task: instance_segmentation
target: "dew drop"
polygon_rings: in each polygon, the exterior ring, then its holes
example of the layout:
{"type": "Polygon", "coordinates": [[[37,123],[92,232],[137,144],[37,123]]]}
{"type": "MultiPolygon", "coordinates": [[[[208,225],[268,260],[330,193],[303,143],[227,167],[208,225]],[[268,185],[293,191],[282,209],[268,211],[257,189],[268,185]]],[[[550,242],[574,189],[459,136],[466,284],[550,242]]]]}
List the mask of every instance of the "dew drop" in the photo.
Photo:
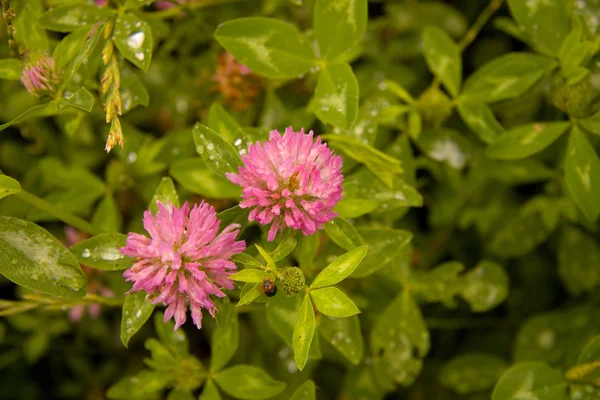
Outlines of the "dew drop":
{"type": "MultiPolygon", "coordinates": [[[[130,35],[127,39],[127,44],[130,48],[135,50],[140,49],[143,44],[145,40],[145,34],[142,32],[137,32],[130,35]]],[[[137,58],[137,54],[136,52],[136,56],[137,58]]]]}
{"type": "Polygon", "coordinates": [[[137,154],[134,152],[130,152],[127,156],[127,163],[132,164],[136,161],[137,157],[137,154]]]}
{"type": "Polygon", "coordinates": [[[83,250],[81,255],[82,255],[83,258],[88,258],[91,254],[90,250],[86,248],[86,249],[83,250]]]}

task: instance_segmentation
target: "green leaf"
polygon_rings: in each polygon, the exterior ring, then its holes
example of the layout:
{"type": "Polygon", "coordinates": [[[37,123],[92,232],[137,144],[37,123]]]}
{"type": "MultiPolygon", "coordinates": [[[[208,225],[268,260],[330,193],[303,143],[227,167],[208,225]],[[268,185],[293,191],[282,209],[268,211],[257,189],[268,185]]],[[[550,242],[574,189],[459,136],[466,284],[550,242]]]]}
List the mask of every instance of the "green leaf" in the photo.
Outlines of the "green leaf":
{"type": "Polygon", "coordinates": [[[382,152],[353,138],[339,135],[328,134],[320,136],[325,140],[333,147],[339,148],[350,157],[364,164],[368,168],[389,187],[393,187],[393,179],[395,174],[399,174],[403,171],[399,160],[389,156],[382,152]]]}
{"type": "Polygon", "coordinates": [[[459,275],[464,269],[464,265],[457,261],[449,261],[441,264],[432,269],[425,271],[413,271],[408,275],[402,278],[403,283],[410,282],[411,292],[415,295],[423,296],[426,301],[431,302],[441,301],[447,308],[452,308],[456,306],[454,296],[461,290],[461,283],[459,275]]]}
{"type": "Polygon", "coordinates": [[[0,131],[33,117],[45,117],[52,116],[56,115],[60,113],[56,102],[50,102],[44,104],[38,105],[30,108],[12,120],[4,124],[0,125],[0,131]]]}
{"type": "Polygon", "coordinates": [[[163,177],[153,196],[151,202],[150,200],[149,208],[154,215],[158,211],[157,200],[165,205],[172,204],[176,207],[180,207],[179,198],[172,179],[167,177],[163,177]]]}
{"type": "Polygon", "coordinates": [[[318,310],[323,314],[334,317],[349,317],[360,313],[360,311],[353,301],[343,292],[335,287],[327,287],[310,291],[311,297],[318,310]]]}
{"type": "Polygon", "coordinates": [[[303,370],[307,361],[316,326],[313,306],[310,297],[307,292],[302,301],[293,333],[293,345],[295,361],[299,370],[303,370]]]}
{"type": "Polygon", "coordinates": [[[416,141],[417,146],[429,157],[434,160],[439,162],[443,162],[455,169],[462,169],[466,164],[471,155],[471,144],[461,133],[452,129],[444,128],[423,130],[416,141]]]}
{"type": "Polygon", "coordinates": [[[75,256],[79,263],[90,267],[109,271],[126,269],[132,266],[133,262],[131,258],[125,256],[120,252],[120,248],[126,246],[126,235],[118,233],[103,233],[82,241],[72,246],[70,250],[75,256]]]}
{"type": "Polygon", "coordinates": [[[257,244],[255,244],[256,248],[267,264],[267,265],[275,270],[276,268],[276,264],[275,262],[269,253],[260,246],[257,244]]]}
{"type": "Polygon", "coordinates": [[[367,24],[368,15],[367,11],[368,7],[367,0],[345,0],[334,2],[326,0],[316,0],[314,8],[314,23],[313,27],[320,50],[320,57],[324,59],[333,59],[341,54],[346,52],[360,43],[365,33],[367,24]]]}
{"type": "Polygon", "coordinates": [[[456,106],[462,119],[469,128],[483,141],[488,144],[493,143],[497,138],[503,134],[504,129],[497,120],[489,107],[482,100],[472,100],[461,98],[456,106]]]}
{"type": "Polygon", "coordinates": [[[307,72],[315,63],[315,57],[307,40],[293,25],[276,19],[259,17],[233,19],[220,25],[214,35],[218,42],[240,62],[255,72],[269,78],[278,79],[288,79],[295,78],[307,72]]]}
{"type": "Polygon", "coordinates": [[[462,62],[459,48],[451,37],[442,29],[436,26],[427,26],[422,33],[425,59],[429,68],[442,82],[453,98],[459,95],[462,77],[462,62]]]}
{"type": "MultiPolygon", "coordinates": [[[[229,316],[229,320],[226,324],[225,328],[221,329],[217,328],[213,331],[211,343],[211,350],[210,371],[213,372],[217,371],[224,367],[231,359],[237,350],[239,342],[239,329],[237,312],[234,310],[230,312],[226,312],[229,316]]],[[[235,307],[228,303],[224,303],[224,307],[233,309],[235,307]]],[[[219,310],[220,314],[224,310],[219,310]]]]}
{"type": "Polygon", "coordinates": [[[198,400],[222,400],[222,398],[217,387],[213,382],[212,380],[209,380],[204,386],[201,394],[198,400]]]}
{"type": "Polygon", "coordinates": [[[547,400],[565,400],[566,382],[562,381],[561,373],[541,363],[521,363],[514,366],[504,373],[496,385],[492,395],[492,400],[513,400],[521,398],[525,399],[529,398],[533,399],[537,398],[547,400]]]}
{"type": "Polygon", "coordinates": [[[244,269],[237,272],[229,276],[229,279],[240,282],[247,282],[262,283],[266,276],[265,272],[263,270],[251,268],[247,268],[249,269],[244,269]]]}
{"type": "Polygon", "coordinates": [[[339,217],[323,225],[325,230],[331,240],[346,251],[350,251],[355,248],[366,244],[358,232],[350,222],[342,218],[339,217]]]}
{"type": "Polygon", "coordinates": [[[18,181],[8,176],[4,175],[0,175],[0,199],[19,192],[21,191],[21,187],[18,181]]]}
{"type": "Polygon", "coordinates": [[[561,279],[568,292],[573,296],[577,296],[585,292],[590,292],[597,287],[600,281],[600,272],[596,266],[600,265],[600,247],[596,241],[592,236],[586,234],[579,229],[573,226],[566,226],[560,236],[558,248],[558,272],[561,279]]]}
{"type": "Polygon", "coordinates": [[[189,390],[178,388],[177,388],[170,391],[166,399],[167,400],[195,400],[195,398],[189,390]]]}
{"type": "Polygon", "coordinates": [[[238,198],[241,194],[241,189],[229,182],[218,177],[214,172],[207,168],[205,163],[198,157],[194,158],[179,159],[172,164],[169,170],[169,174],[180,184],[186,189],[193,193],[212,198],[217,199],[238,198]]]}
{"type": "Polygon", "coordinates": [[[376,319],[371,335],[371,352],[375,358],[373,362],[375,371],[384,376],[388,376],[398,383],[407,386],[414,382],[422,367],[422,360],[429,350],[430,343],[429,334],[420,311],[408,291],[404,291],[396,297],[376,319]]]}
{"type": "Polygon", "coordinates": [[[541,79],[544,73],[555,68],[558,64],[553,59],[544,56],[524,53],[510,53],[493,60],[477,70],[465,81],[461,98],[482,101],[486,103],[493,103],[516,98],[525,94],[541,79]]]}
{"type": "Polygon", "coordinates": [[[316,386],[313,380],[307,380],[300,385],[293,394],[290,400],[316,400],[316,386]]]}
{"type": "Polygon", "coordinates": [[[0,59],[0,79],[15,80],[19,80],[21,76],[21,72],[23,67],[23,65],[21,61],[17,59],[9,58],[11,59],[0,59]]]}
{"type": "Polygon", "coordinates": [[[317,275],[310,286],[311,289],[317,289],[337,284],[354,272],[367,253],[368,246],[360,246],[338,257],[317,275]]]}
{"type": "Polygon", "coordinates": [[[86,62],[94,50],[100,39],[105,25],[100,25],[92,35],[92,28],[87,28],[86,38],[91,34],[90,38],[86,40],[84,46],[78,47],[79,51],[68,65],[68,67],[64,74],[62,88],[67,87],[85,60],[86,62]]]}
{"type": "Polygon", "coordinates": [[[152,56],[153,44],[152,32],[149,25],[143,20],[132,14],[121,14],[117,19],[114,30],[113,39],[116,46],[124,57],[136,66],[146,72],[150,65],[152,56]]]}
{"type": "Polygon", "coordinates": [[[598,397],[600,390],[597,385],[600,369],[600,337],[597,336],[589,342],[580,354],[577,360],[577,364],[566,371],[565,378],[571,382],[571,386],[570,390],[571,396],[571,400],[592,400],[598,397]]]}
{"type": "Polygon", "coordinates": [[[440,380],[442,385],[452,389],[456,392],[463,395],[487,390],[493,388],[498,379],[508,367],[507,362],[502,358],[496,355],[484,353],[466,353],[457,356],[444,365],[440,375],[440,380]]]}
{"type": "Polygon", "coordinates": [[[582,119],[577,120],[579,126],[592,133],[596,135],[600,135],[600,111],[590,117],[582,119]]]}
{"type": "Polygon", "coordinates": [[[174,355],[161,343],[157,340],[153,338],[148,338],[144,344],[146,349],[151,352],[151,359],[144,360],[147,365],[153,369],[159,371],[165,372],[177,367],[177,361],[174,355]]]}
{"type": "Polygon", "coordinates": [[[231,224],[235,223],[241,225],[241,230],[243,231],[249,223],[248,219],[248,215],[250,211],[248,208],[244,209],[240,208],[239,205],[220,212],[217,214],[217,218],[221,221],[221,226],[225,227],[231,224]]]}
{"type": "Polygon", "coordinates": [[[147,321],[154,310],[155,306],[147,297],[145,292],[137,292],[126,295],[125,300],[123,305],[121,325],[121,342],[127,347],[130,339],[147,321]]]}
{"type": "MultiPolygon", "coordinates": [[[[347,198],[343,198],[335,205],[334,212],[338,213],[340,217],[345,218],[351,219],[359,217],[370,213],[376,210],[380,205],[379,201],[368,199],[347,198]]],[[[385,184],[375,177],[376,181],[381,183],[381,185],[385,186],[385,184]]]]}
{"type": "Polygon", "coordinates": [[[301,267],[305,268],[311,266],[313,261],[317,254],[319,243],[320,234],[318,233],[308,236],[301,236],[298,242],[298,246],[293,250],[293,255],[296,259],[301,267]]]}
{"type": "Polygon", "coordinates": [[[240,299],[235,307],[239,307],[251,303],[264,293],[261,289],[262,283],[247,283],[242,289],[240,295],[240,299]]]}
{"type": "Polygon", "coordinates": [[[363,357],[364,348],[363,339],[360,327],[359,317],[355,315],[348,318],[341,318],[324,316],[320,316],[320,320],[318,329],[320,334],[348,360],[354,365],[358,365],[361,361],[363,357]]]}
{"type": "Polygon", "coordinates": [[[124,4],[125,9],[137,9],[141,8],[146,5],[149,5],[155,1],[153,0],[126,0],[124,4]]]}
{"type": "Polygon", "coordinates": [[[77,92],[73,93],[68,91],[65,92],[63,96],[59,101],[58,106],[60,111],[64,107],[68,106],[86,111],[91,113],[94,103],[94,98],[92,94],[88,92],[85,88],[80,88],[77,92]]]}
{"type": "Polygon", "coordinates": [[[164,323],[164,315],[161,311],[154,314],[154,326],[159,339],[171,352],[179,356],[186,356],[189,352],[189,344],[187,338],[183,329],[174,330],[175,322],[171,319],[164,323]]]}
{"type": "Polygon", "coordinates": [[[486,312],[500,304],[508,296],[508,277],[502,266],[491,261],[483,260],[476,267],[464,275],[461,280],[463,285],[460,294],[469,304],[473,312],[486,312]]]}
{"type": "Polygon", "coordinates": [[[409,231],[382,228],[359,228],[358,231],[369,246],[367,254],[361,263],[351,275],[352,278],[361,278],[369,275],[381,269],[394,262],[396,257],[411,240],[413,236],[409,231]]]}
{"type": "Polygon", "coordinates": [[[219,103],[215,102],[211,106],[209,111],[208,122],[209,127],[213,129],[217,133],[230,143],[234,142],[241,127],[238,123],[219,103]]]}
{"type": "Polygon", "coordinates": [[[226,173],[238,173],[238,167],[243,165],[241,158],[235,148],[218,134],[207,126],[198,123],[194,127],[193,132],[193,136],[197,151],[201,156],[206,166],[219,176],[223,176],[226,173]]]}
{"type": "Polygon", "coordinates": [[[51,338],[47,333],[43,332],[37,332],[27,338],[23,343],[23,356],[26,361],[31,364],[35,363],[49,350],[51,342],[51,338]]]}
{"type": "Polygon", "coordinates": [[[14,22],[15,30],[15,37],[18,42],[28,49],[49,50],[49,45],[46,33],[36,21],[37,16],[33,8],[37,8],[34,5],[26,4],[24,8],[17,14],[17,18],[14,22]]]}
{"type": "Polygon", "coordinates": [[[274,262],[278,262],[286,257],[293,251],[297,244],[295,239],[293,233],[290,233],[282,240],[276,248],[271,254],[271,256],[274,262]]]}
{"type": "Polygon", "coordinates": [[[239,264],[241,264],[247,267],[254,268],[264,268],[264,266],[257,260],[253,257],[249,255],[246,253],[237,253],[237,254],[232,255],[231,260],[239,264]]]}
{"type": "Polygon", "coordinates": [[[92,217],[92,227],[99,232],[117,232],[121,230],[122,222],[122,217],[112,193],[107,193],[96,208],[92,217]]]}
{"type": "Polygon", "coordinates": [[[569,32],[569,19],[566,9],[566,5],[564,0],[543,1],[536,1],[508,0],[508,4],[512,15],[516,21],[529,36],[536,47],[543,52],[550,55],[556,55],[560,48],[562,42],[569,32]]]}
{"type": "Polygon", "coordinates": [[[24,287],[44,293],[66,299],[80,299],[87,293],[87,280],[76,259],[59,241],[46,230],[31,222],[7,216],[0,216],[0,273],[13,282],[24,287]]]}
{"type": "Polygon", "coordinates": [[[600,183],[600,161],[595,150],[586,138],[585,134],[575,127],[571,133],[565,163],[565,180],[566,186],[571,197],[588,220],[595,221],[600,213],[600,183]]]}
{"type": "Polygon", "coordinates": [[[416,103],[414,99],[405,88],[402,87],[399,83],[389,80],[385,80],[384,83],[387,90],[408,104],[416,103]]]}
{"type": "Polygon", "coordinates": [[[91,5],[77,4],[59,6],[48,11],[41,15],[37,22],[42,27],[51,31],[64,32],[72,32],[82,27],[92,25],[105,20],[111,17],[115,14],[115,10],[107,7],[98,7],[91,5]]]}
{"type": "Polygon", "coordinates": [[[249,365],[237,365],[217,373],[214,377],[214,379],[221,389],[228,394],[234,397],[244,399],[266,399],[278,395],[286,389],[287,385],[285,382],[277,381],[272,378],[262,369],[249,365]]]}
{"type": "Polygon", "coordinates": [[[158,371],[142,370],[134,376],[127,377],[122,379],[115,384],[109,387],[106,394],[109,399],[122,399],[151,398],[168,386],[172,378],[167,374],[162,371],[158,371]]]}
{"type": "Polygon", "coordinates": [[[320,73],[314,97],[311,101],[311,107],[319,119],[324,122],[343,129],[349,129],[354,123],[358,115],[358,108],[359,90],[358,83],[351,67],[347,64],[328,64],[320,73]]]}
{"type": "Polygon", "coordinates": [[[54,49],[53,56],[55,60],[57,68],[62,70],[80,51],[84,46],[90,32],[90,26],[85,26],[71,32],[61,40],[54,49]]]}
{"type": "Polygon", "coordinates": [[[567,130],[570,125],[568,122],[552,122],[548,123],[535,123],[523,125],[512,129],[506,132],[491,144],[486,151],[487,156],[494,159],[512,160],[526,158],[543,150],[554,142],[567,130]]]}
{"type": "Polygon", "coordinates": [[[137,74],[135,73],[129,73],[121,77],[121,84],[120,91],[122,103],[122,109],[123,113],[126,113],[138,106],[148,107],[150,100],[150,96],[148,91],[137,74]]]}

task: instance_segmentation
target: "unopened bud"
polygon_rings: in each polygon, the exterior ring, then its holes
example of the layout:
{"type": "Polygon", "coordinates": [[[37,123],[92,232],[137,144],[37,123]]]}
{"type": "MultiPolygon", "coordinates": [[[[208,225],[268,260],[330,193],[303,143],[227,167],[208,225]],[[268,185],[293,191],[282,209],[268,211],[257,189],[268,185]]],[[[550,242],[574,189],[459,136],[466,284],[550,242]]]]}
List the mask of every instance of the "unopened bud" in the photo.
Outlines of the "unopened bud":
{"type": "Polygon", "coordinates": [[[26,65],[22,72],[21,81],[29,93],[36,97],[51,97],[56,93],[61,81],[61,76],[57,71],[55,61],[52,57],[47,56],[43,56],[34,60],[30,60],[26,65]]]}
{"type": "Polygon", "coordinates": [[[305,287],[305,278],[303,273],[300,268],[296,267],[286,267],[279,270],[278,279],[281,288],[283,292],[286,296],[292,296],[296,294],[301,292],[305,287]]]}

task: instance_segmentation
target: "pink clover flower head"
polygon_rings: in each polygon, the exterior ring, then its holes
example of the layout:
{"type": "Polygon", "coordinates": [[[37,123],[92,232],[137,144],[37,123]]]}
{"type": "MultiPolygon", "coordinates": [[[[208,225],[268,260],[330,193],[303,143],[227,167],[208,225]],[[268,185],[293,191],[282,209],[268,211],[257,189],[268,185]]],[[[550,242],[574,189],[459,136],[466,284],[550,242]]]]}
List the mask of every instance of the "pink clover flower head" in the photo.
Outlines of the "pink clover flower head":
{"type": "Polygon", "coordinates": [[[332,210],[342,197],[342,185],[343,177],[341,173],[342,157],[334,155],[319,136],[314,142],[312,130],[306,135],[303,128],[298,132],[294,132],[292,127],[288,127],[283,136],[276,130],[270,132],[269,141],[264,143],[248,144],[248,154],[242,156],[244,166],[238,168],[239,174],[226,173],[228,180],[243,188],[241,208],[254,208],[249,215],[249,220],[265,225],[272,224],[268,233],[268,241],[273,241],[277,233],[283,231],[286,226],[294,229],[301,230],[304,235],[310,235],[323,228],[323,224],[338,216],[332,210]]]}
{"type": "Polygon", "coordinates": [[[229,278],[237,266],[230,260],[231,255],[245,251],[246,241],[236,241],[239,231],[239,224],[230,224],[218,235],[220,224],[215,209],[203,201],[190,209],[186,202],[181,208],[157,202],[158,211],[155,217],[149,210],[144,212],[143,224],[150,237],[135,233],[129,233],[126,242],[126,246],[120,249],[123,255],[137,258],[136,263],[123,274],[127,281],[134,282],[130,292],[144,291],[153,297],[153,304],[162,304],[167,306],[163,321],[175,318],[175,331],[185,322],[188,303],[195,326],[201,329],[202,309],[206,309],[213,318],[217,309],[210,296],[225,297],[222,289],[232,290],[235,284],[229,278]]]}
{"type": "Polygon", "coordinates": [[[33,61],[28,62],[21,74],[21,82],[29,93],[36,97],[42,97],[51,95],[55,93],[60,82],[60,76],[57,71],[55,61],[52,57],[43,56],[33,61]]]}

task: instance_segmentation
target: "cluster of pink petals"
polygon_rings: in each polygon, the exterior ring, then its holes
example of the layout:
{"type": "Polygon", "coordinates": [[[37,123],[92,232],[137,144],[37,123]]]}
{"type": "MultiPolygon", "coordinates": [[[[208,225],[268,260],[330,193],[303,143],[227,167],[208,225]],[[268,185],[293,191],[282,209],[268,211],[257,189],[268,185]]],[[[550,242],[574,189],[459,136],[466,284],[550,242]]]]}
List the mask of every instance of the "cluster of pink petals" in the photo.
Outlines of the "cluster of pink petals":
{"type": "Polygon", "coordinates": [[[219,235],[220,222],[213,207],[203,201],[190,210],[187,203],[180,208],[158,202],[158,211],[155,217],[149,210],[144,213],[143,224],[151,238],[135,233],[129,233],[125,247],[120,249],[124,255],[137,258],[137,262],[123,274],[126,280],[134,283],[131,292],[144,291],[151,295],[154,303],[168,306],[165,313],[164,322],[174,317],[176,330],[185,322],[188,303],[195,326],[201,329],[202,309],[207,309],[213,318],[217,310],[210,296],[224,297],[223,288],[230,290],[235,286],[229,277],[237,267],[229,257],[246,249],[245,241],[235,241],[239,233],[239,224],[228,225],[219,235]]]}
{"type": "Polygon", "coordinates": [[[51,57],[43,56],[37,60],[28,64],[24,69],[21,76],[21,81],[29,93],[37,97],[41,97],[45,95],[49,95],[55,92],[59,81],[59,77],[56,70],[55,60],[51,57]]]}
{"type": "Polygon", "coordinates": [[[312,234],[338,215],[332,210],[342,197],[342,187],[343,175],[341,174],[342,158],[334,155],[320,137],[314,142],[312,130],[306,135],[303,128],[300,132],[295,132],[289,126],[282,137],[276,129],[270,132],[269,141],[264,143],[248,144],[248,154],[242,157],[244,165],[238,169],[239,174],[227,174],[227,178],[235,184],[243,188],[243,200],[240,204],[241,209],[255,207],[249,214],[249,220],[265,225],[272,224],[268,234],[268,240],[273,241],[277,233],[288,227],[302,231],[304,235],[312,234]]]}

